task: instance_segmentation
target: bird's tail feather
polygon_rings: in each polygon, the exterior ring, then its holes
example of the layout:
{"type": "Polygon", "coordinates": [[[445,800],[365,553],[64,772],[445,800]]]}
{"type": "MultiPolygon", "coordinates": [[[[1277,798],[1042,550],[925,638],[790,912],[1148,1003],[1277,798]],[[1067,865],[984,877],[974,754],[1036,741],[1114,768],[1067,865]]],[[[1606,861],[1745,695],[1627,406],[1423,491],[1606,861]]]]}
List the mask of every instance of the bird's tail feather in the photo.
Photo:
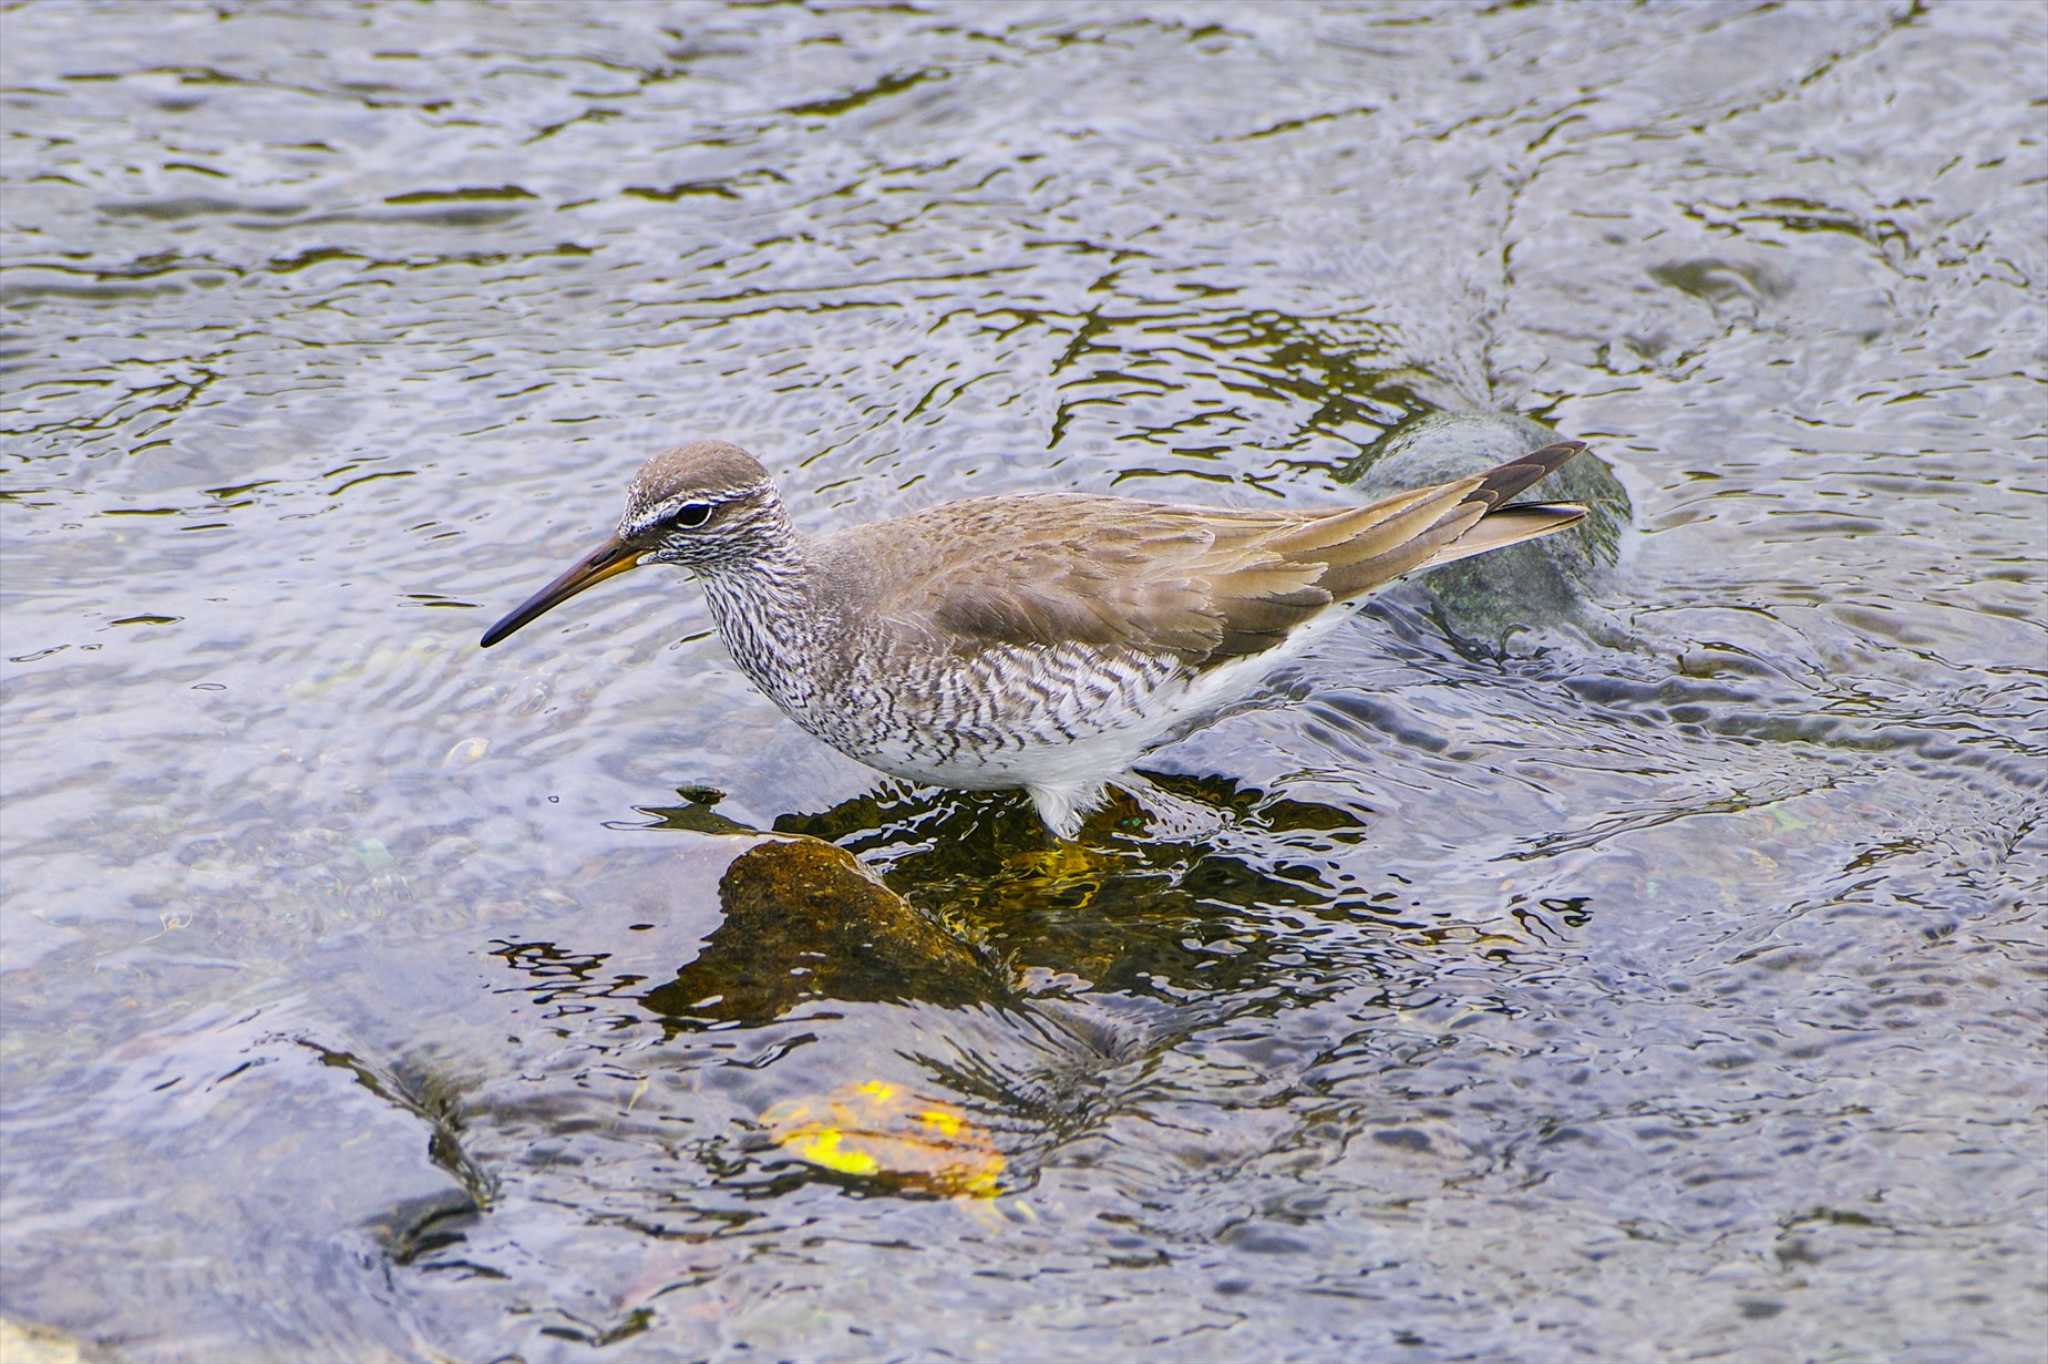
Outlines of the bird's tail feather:
{"type": "Polygon", "coordinates": [[[1576,524],[1587,515],[1587,508],[1578,504],[1546,504],[1529,503],[1510,505],[1488,513],[1461,536],[1421,563],[1420,568],[1432,568],[1557,532],[1576,524]]]}

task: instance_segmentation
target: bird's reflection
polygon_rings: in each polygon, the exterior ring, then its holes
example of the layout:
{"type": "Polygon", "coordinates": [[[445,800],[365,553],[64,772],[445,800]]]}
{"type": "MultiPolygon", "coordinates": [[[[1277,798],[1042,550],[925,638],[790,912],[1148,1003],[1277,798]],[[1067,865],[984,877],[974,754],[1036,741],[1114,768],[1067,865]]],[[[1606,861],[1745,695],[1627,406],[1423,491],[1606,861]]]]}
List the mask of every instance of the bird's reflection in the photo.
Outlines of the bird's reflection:
{"type": "Polygon", "coordinates": [[[1336,850],[1363,838],[1360,812],[1320,803],[1274,797],[1218,777],[1152,774],[1143,800],[1118,791],[1077,840],[1057,843],[1046,839],[1026,803],[1011,797],[897,788],[845,802],[822,814],[785,816],[776,829],[830,840],[883,867],[886,884],[915,904],[942,916],[1021,971],[1065,980],[1094,991],[1178,995],[1257,981],[1284,933],[1280,920],[1330,913],[1339,893],[1326,871],[1336,850]]]}
{"type": "MultiPolygon", "coordinates": [[[[1275,799],[1216,778],[1155,777],[1159,793],[1188,808],[1208,811],[1212,826],[1190,835],[1158,837],[1158,813],[1120,794],[1077,842],[1048,841],[1026,803],[1004,797],[898,789],[860,796],[819,814],[785,816],[768,835],[725,819],[695,790],[673,805],[641,807],[649,828],[753,836],[759,841],[727,865],[717,883],[717,918],[694,956],[660,984],[606,989],[683,1028],[770,1021],[809,1001],[1011,1005],[1027,994],[1121,993],[1169,998],[1259,983],[1303,916],[1347,917],[1326,874],[1328,854],[1363,837],[1358,812],[1311,802],[1275,799]]],[[[668,878],[657,865],[635,896],[660,902],[693,897],[684,871],[668,878]]]]}

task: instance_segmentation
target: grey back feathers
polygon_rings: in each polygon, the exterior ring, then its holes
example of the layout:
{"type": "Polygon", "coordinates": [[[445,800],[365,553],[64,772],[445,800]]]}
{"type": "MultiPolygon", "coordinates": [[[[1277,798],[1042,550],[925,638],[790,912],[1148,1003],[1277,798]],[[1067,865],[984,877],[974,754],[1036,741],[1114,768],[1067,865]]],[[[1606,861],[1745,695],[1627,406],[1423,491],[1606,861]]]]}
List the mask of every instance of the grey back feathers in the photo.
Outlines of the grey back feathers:
{"type": "Polygon", "coordinates": [[[733,443],[703,439],[655,454],[633,480],[620,534],[646,541],[653,557],[717,578],[714,610],[808,615],[801,633],[814,648],[834,634],[848,647],[892,652],[903,646],[958,658],[991,648],[1045,649],[1072,646],[1113,654],[1163,655],[1194,671],[1273,648],[1334,603],[1355,599],[1408,572],[1562,529],[1583,514],[1574,507],[1509,507],[1506,500],[1546,476],[1584,447],[1560,442],[1471,477],[1406,492],[1363,507],[1250,510],[1171,505],[1075,493],[1013,494],[960,500],[811,539],[793,529],[763,465],[733,443]]]}
{"type": "MultiPolygon", "coordinates": [[[[1403,493],[1363,508],[1251,511],[1165,505],[1078,494],[1011,495],[958,501],[829,536],[824,544],[840,557],[857,561],[865,580],[886,585],[863,604],[875,616],[919,624],[955,654],[996,646],[1052,647],[1074,643],[1106,651],[1168,654],[1194,670],[1268,650],[1334,603],[1354,599],[1409,571],[1470,553],[1457,547],[1508,498],[1546,474],[1583,447],[1567,442],[1473,477],[1403,493]]],[[[1539,517],[1517,515],[1484,540],[1489,549],[1564,527],[1582,513],[1565,507],[1539,517]]]]}

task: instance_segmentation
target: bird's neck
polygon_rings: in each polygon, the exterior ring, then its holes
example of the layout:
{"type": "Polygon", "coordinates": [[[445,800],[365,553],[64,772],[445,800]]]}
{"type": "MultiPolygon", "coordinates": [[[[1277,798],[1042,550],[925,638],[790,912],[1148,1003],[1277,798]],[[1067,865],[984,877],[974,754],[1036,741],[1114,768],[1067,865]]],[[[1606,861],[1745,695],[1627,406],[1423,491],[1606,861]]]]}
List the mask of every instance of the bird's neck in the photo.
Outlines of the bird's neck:
{"type": "Polygon", "coordinates": [[[784,520],[760,551],[743,559],[699,571],[715,626],[733,659],[754,684],[789,711],[803,707],[807,699],[792,689],[800,687],[798,662],[817,653],[836,628],[836,616],[823,607],[806,540],[784,520]]]}

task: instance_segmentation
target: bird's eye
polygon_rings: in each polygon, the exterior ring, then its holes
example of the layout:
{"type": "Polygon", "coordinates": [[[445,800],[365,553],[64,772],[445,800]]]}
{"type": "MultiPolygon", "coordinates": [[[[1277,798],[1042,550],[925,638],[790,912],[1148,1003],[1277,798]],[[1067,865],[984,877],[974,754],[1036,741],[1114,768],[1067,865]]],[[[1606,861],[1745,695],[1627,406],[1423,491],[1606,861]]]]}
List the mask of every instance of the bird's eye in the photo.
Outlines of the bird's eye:
{"type": "Polygon", "coordinates": [[[692,529],[703,526],[710,518],[714,509],[711,503],[689,503],[682,506],[673,516],[673,523],[681,528],[692,529]]]}

